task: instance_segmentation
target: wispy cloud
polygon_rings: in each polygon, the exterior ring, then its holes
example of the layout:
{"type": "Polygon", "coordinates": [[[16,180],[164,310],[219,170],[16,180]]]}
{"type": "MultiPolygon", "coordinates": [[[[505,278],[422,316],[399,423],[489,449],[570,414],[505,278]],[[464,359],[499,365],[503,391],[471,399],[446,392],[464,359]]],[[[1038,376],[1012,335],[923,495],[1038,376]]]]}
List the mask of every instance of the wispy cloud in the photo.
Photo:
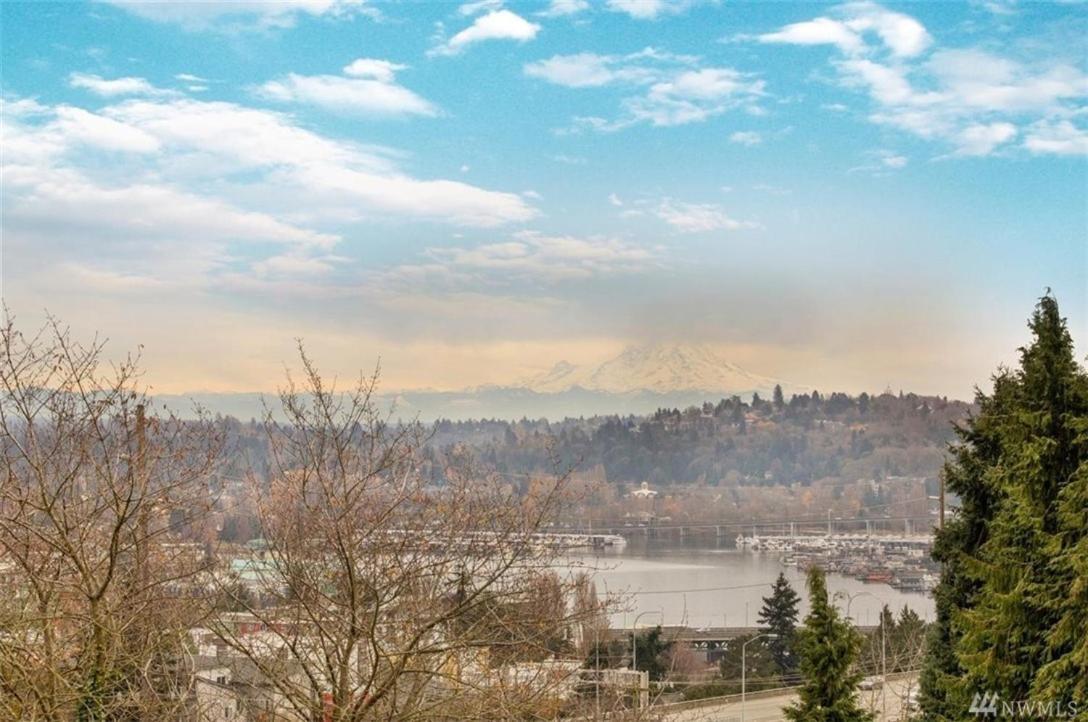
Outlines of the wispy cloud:
{"type": "Polygon", "coordinates": [[[257,89],[262,97],[283,102],[296,102],[314,105],[345,114],[368,116],[373,115],[412,115],[433,116],[437,114],[435,106],[412,91],[396,83],[395,73],[408,67],[381,59],[361,58],[344,67],[342,76],[326,75],[307,76],[291,73],[284,77],[266,82],[257,89]]]}
{"type": "Polygon", "coordinates": [[[1076,127],[1070,120],[1042,120],[1030,126],[1024,143],[1026,148],[1034,153],[1043,154],[1072,155],[1088,155],[1088,130],[1076,127]]]}
{"type": "Polygon", "coordinates": [[[151,21],[177,24],[188,30],[209,30],[227,32],[261,31],[293,27],[301,16],[345,18],[356,15],[378,16],[378,10],[363,0],[247,0],[240,2],[233,0],[205,0],[198,2],[149,2],[145,0],[102,0],[151,21]]]}
{"type": "Polygon", "coordinates": [[[536,231],[523,231],[515,234],[508,240],[463,247],[433,247],[427,250],[424,259],[418,262],[399,265],[382,274],[386,281],[418,287],[419,282],[425,282],[429,287],[456,290],[502,287],[528,282],[545,285],[642,272],[660,266],[661,248],[602,236],[583,237],[544,234],[536,231]]]}
{"type": "Polygon", "coordinates": [[[933,40],[923,25],[911,16],[888,10],[872,2],[853,2],[837,7],[835,17],[818,17],[812,20],[795,23],[785,26],[777,31],[756,36],[761,43],[780,43],[800,45],[833,45],[848,54],[862,53],[869,47],[867,36],[874,35],[896,57],[913,57],[925,50],[933,40]]]}
{"type": "Polygon", "coordinates": [[[610,10],[626,14],[633,18],[643,20],[653,20],[666,15],[680,14],[696,4],[698,0],[605,0],[606,7],[610,10]]]}
{"type": "Polygon", "coordinates": [[[548,7],[537,14],[543,17],[564,17],[578,14],[591,8],[588,0],[550,0],[548,7]]]}
{"type": "Polygon", "coordinates": [[[678,231],[685,233],[694,233],[727,230],[731,231],[760,228],[759,224],[751,221],[739,221],[729,216],[721,206],[716,204],[704,204],[681,202],[666,197],[650,211],[657,217],[678,231]]]}
{"type": "Polygon", "coordinates": [[[535,38],[540,29],[539,25],[526,20],[510,10],[500,9],[490,11],[479,17],[468,27],[460,31],[444,42],[429,51],[428,55],[456,55],[473,45],[481,42],[493,40],[512,40],[520,42],[526,42],[535,38]]]}
{"type": "Polygon", "coordinates": [[[350,257],[334,250],[342,241],[341,227],[386,216],[485,228],[532,219],[537,213],[523,194],[490,191],[456,180],[415,178],[399,170],[394,153],[324,136],[298,126],[286,115],[229,103],[175,98],[126,100],[95,110],[6,100],[4,110],[5,253],[43,276],[71,272],[102,290],[129,282],[129,289],[190,286],[206,290],[228,282],[237,286],[297,276],[313,278],[351,263],[350,257]]]}
{"type": "Polygon", "coordinates": [[[123,77],[111,79],[107,79],[95,74],[79,73],[72,73],[69,77],[69,86],[86,90],[96,95],[109,98],[113,97],[138,95],[147,96],[154,96],[169,95],[172,91],[164,90],[156,87],[147,80],[140,77],[123,77]]]}
{"type": "Polygon", "coordinates": [[[621,56],[586,53],[557,56],[527,64],[524,68],[526,75],[571,88],[586,88],[608,86],[627,86],[640,90],[621,101],[622,114],[613,119],[594,116],[575,117],[571,130],[615,131],[638,123],[646,123],[656,126],[672,126],[702,121],[735,108],[755,109],[758,101],[765,93],[763,80],[731,68],[701,66],[698,56],[672,54],[650,47],[636,53],[621,56]]]}
{"type": "Polygon", "coordinates": [[[760,133],[752,131],[738,131],[730,134],[729,138],[730,142],[748,146],[754,146],[763,143],[763,137],[760,133]]]}
{"type": "MultiPolygon", "coordinates": [[[[976,48],[933,48],[933,38],[916,19],[869,2],[841,4],[829,15],[794,24],[756,37],[760,42],[801,45],[831,45],[841,56],[831,61],[842,87],[866,91],[873,105],[868,117],[875,123],[899,129],[924,139],[942,141],[951,147],[952,156],[983,156],[993,154],[1023,136],[1023,125],[1066,123],[1075,132],[1083,132],[1074,124],[1078,106],[1088,95],[1088,75],[1075,66],[1058,60],[1023,62],[976,48]]],[[[1039,143],[1037,137],[1028,135],[1023,146],[1034,153],[1068,153],[1077,146],[1039,143]]]]}

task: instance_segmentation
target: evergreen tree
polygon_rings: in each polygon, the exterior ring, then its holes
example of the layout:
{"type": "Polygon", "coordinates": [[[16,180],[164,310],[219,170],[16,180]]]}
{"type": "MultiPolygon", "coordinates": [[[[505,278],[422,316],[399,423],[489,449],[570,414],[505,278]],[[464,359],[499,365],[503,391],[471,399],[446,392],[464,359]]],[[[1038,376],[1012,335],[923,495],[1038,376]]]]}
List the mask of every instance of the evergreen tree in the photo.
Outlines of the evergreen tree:
{"type": "Polygon", "coordinates": [[[780,384],[776,384],[773,391],[773,405],[775,410],[779,411],[783,409],[785,405],[783,390],[780,384]]]}
{"type": "Polygon", "coordinates": [[[959,655],[974,688],[997,692],[1004,699],[1020,700],[1030,698],[1040,666],[1050,657],[1051,633],[1061,618],[1067,591],[1076,580],[1072,569],[1060,561],[1064,538],[1075,539],[1079,530],[1070,528],[1064,535],[1058,505],[1065,489],[1088,462],[1088,380],[1076,363],[1072,341],[1054,298],[1042,298],[1030,322],[1034,342],[1021,350],[1021,370],[1014,376],[1015,402],[1014,412],[1002,419],[1001,460],[986,477],[1003,499],[991,525],[991,533],[972,561],[971,569],[983,582],[974,605],[963,613],[964,636],[959,655]]]}
{"type": "Polygon", "coordinates": [[[940,580],[934,592],[936,619],[927,639],[926,657],[921,678],[921,705],[925,718],[937,722],[964,719],[970,698],[962,682],[965,672],[956,654],[963,633],[955,618],[960,610],[971,608],[981,582],[969,574],[966,567],[987,537],[990,522],[999,501],[984,477],[997,464],[1000,456],[999,421],[1011,406],[1012,380],[1004,370],[994,377],[994,391],[989,397],[977,391],[975,400],[980,412],[955,429],[958,440],[942,472],[947,490],[957,495],[960,501],[958,513],[950,517],[934,537],[933,557],[943,565],[940,580]]]}
{"type": "Polygon", "coordinates": [[[799,615],[798,608],[800,597],[781,572],[772,587],[771,595],[763,598],[763,605],[759,613],[759,621],[762,628],[777,637],[768,640],[768,646],[780,673],[788,674],[796,669],[797,661],[794,651],[796,627],[799,615]]]}
{"type": "MultiPolygon", "coordinates": [[[[1057,620],[1047,638],[1047,659],[1051,660],[1040,669],[1033,686],[1033,693],[1040,698],[1077,703],[1080,710],[1088,710],[1088,465],[1082,463],[1074,479],[1061,491],[1058,510],[1059,528],[1057,553],[1053,561],[1055,576],[1062,581],[1069,581],[1059,598],[1056,613],[1057,620]]],[[[1081,442],[1085,441],[1085,429],[1087,425],[1082,425],[1081,442]]]]}
{"type": "Polygon", "coordinates": [[[660,625],[635,637],[636,653],[636,670],[647,671],[651,680],[660,680],[668,669],[665,656],[672,646],[672,642],[665,641],[662,637],[662,629],[660,625]]]}
{"type": "Polygon", "coordinates": [[[860,708],[857,697],[857,686],[862,676],[855,666],[861,644],[861,636],[829,601],[824,572],[814,566],[809,570],[807,582],[811,609],[798,633],[798,647],[800,654],[800,668],[803,678],[798,701],[784,710],[786,717],[794,722],[868,722],[873,716],[860,708]]]}
{"type": "Polygon", "coordinates": [[[936,591],[938,617],[931,639],[922,680],[923,706],[927,720],[964,719],[969,695],[980,690],[997,693],[1002,699],[1088,704],[1088,597],[1086,535],[1088,528],[1088,490],[1088,377],[1075,361],[1072,342],[1055,300],[1049,295],[1041,299],[1030,322],[1033,342],[1021,350],[1021,369],[996,375],[992,396],[979,396],[980,413],[959,430],[960,442],[944,472],[947,484],[963,501],[961,513],[938,534],[933,555],[943,563],[941,583],[936,591]]]}

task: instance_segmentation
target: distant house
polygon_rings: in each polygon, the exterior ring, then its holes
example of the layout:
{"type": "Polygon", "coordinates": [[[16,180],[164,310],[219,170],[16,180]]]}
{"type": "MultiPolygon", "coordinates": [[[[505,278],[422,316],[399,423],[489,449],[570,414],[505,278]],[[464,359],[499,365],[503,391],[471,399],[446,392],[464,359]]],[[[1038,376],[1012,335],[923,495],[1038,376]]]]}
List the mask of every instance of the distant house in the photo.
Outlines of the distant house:
{"type": "Polygon", "coordinates": [[[658,494],[658,492],[649,488],[648,482],[643,481],[640,486],[641,487],[630,493],[632,497],[640,499],[654,499],[658,494]]]}

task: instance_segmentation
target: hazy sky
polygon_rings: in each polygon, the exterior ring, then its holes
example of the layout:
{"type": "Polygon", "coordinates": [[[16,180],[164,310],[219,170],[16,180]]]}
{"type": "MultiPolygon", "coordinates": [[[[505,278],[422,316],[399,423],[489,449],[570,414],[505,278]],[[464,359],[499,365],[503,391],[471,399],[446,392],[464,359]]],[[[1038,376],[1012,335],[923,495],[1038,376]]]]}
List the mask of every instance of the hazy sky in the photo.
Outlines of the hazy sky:
{"type": "Polygon", "coordinates": [[[47,308],[85,338],[99,331],[117,354],[142,345],[148,381],[159,392],[272,389],[300,336],[325,368],[344,375],[382,358],[386,386],[451,388],[517,380],[562,360],[599,362],[629,343],[655,339],[709,342],[747,369],[828,390],[910,389],[964,397],[1025,340],[1024,321],[1046,286],[1057,294],[1083,352],[1088,346],[1088,14],[1084,5],[1049,3],[790,4],[643,0],[592,0],[364,3],[345,0],[246,2],[1,3],[3,115],[3,296],[22,325],[34,325],[47,308]]]}

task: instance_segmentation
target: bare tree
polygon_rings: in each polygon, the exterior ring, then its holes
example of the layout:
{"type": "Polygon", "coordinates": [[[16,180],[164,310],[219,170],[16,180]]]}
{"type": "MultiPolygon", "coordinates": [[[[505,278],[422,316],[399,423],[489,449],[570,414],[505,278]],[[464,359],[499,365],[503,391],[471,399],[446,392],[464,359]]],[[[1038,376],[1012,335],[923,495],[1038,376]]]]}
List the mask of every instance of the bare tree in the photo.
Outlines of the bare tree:
{"type": "Polygon", "coordinates": [[[579,665],[571,637],[583,611],[568,602],[574,582],[552,571],[563,546],[540,534],[566,503],[566,474],[537,479],[523,491],[500,475],[481,471],[471,459],[455,454],[440,483],[431,484],[421,476],[420,453],[427,435],[418,423],[393,423],[374,400],[378,372],[343,391],[328,385],[300,347],[302,378],[298,384],[289,376],[276,409],[267,411],[264,423],[275,468],[268,484],[253,484],[263,546],[250,580],[253,594],[237,595],[237,580],[220,574],[221,589],[234,613],[217,615],[211,626],[238,666],[247,666],[254,681],[253,708],[302,720],[435,719],[553,716],[565,704],[563,694],[579,665]]]}
{"type": "Polygon", "coordinates": [[[186,630],[201,614],[199,574],[205,564],[203,549],[184,535],[200,522],[208,501],[207,481],[219,444],[210,424],[145,416],[146,401],[139,391],[137,366],[133,358],[103,369],[101,342],[81,347],[54,320],[29,338],[18,331],[9,317],[4,319],[0,351],[0,571],[7,581],[0,605],[0,716],[18,719],[142,719],[175,717],[184,701],[187,676],[177,673],[187,653],[186,630]]]}

